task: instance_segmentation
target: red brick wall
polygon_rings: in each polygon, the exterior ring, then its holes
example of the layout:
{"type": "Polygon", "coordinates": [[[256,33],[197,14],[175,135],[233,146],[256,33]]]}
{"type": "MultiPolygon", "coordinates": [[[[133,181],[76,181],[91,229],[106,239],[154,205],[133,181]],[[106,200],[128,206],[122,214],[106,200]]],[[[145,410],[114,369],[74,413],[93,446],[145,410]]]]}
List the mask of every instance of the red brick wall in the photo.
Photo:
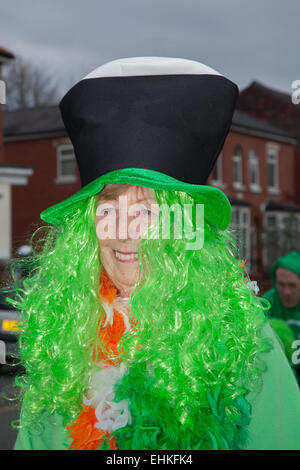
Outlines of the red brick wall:
{"type": "MultiPolygon", "coordinates": [[[[226,185],[225,191],[227,195],[234,197],[239,193],[243,195],[242,199],[248,202],[252,202],[255,207],[260,205],[267,198],[278,199],[290,203],[295,202],[294,160],[294,149],[292,145],[283,143],[277,143],[280,145],[279,156],[279,178],[280,194],[277,196],[269,193],[267,189],[267,162],[266,143],[271,141],[260,138],[234,132],[230,132],[226,140],[223,150],[223,180],[226,185]],[[250,149],[254,149],[258,153],[260,186],[263,191],[259,193],[254,193],[250,191],[249,184],[248,157],[250,149]],[[232,157],[236,146],[240,146],[243,152],[243,183],[246,187],[244,191],[236,191],[233,185],[233,174],[232,157]]],[[[211,184],[211,175],[207,183],[211,184]]]]}
{"type": "Polygon", "coordinates": [[[280,145],[279,154],[279,182],[280,194],[277,196],[270,194],[267,189],[267,157],[266,146],[267,142],[273,142],[265,139],[237,133],[238,132],[230,132],[225,144],[223,151],[224,179],[227,184],[228,192],[229,196],[236,196],[237,192],[233,187],[232,157],[236,146],[240,146],[243,152],[243,182],[247,189],[241,193],[244,195],[243,199],[252,202],[254,206],[261,204],[265,199],[270,197],[291,203],[295,200],[294,173],[294,149],[292,145],[283,143],[276,143],[280,145]],[[261,193],[254,193],[250,191],[249,184],[249,164],[248,162],[249,152],[252,148],[258,153],[259,165],[259,174],[261,193]]]}

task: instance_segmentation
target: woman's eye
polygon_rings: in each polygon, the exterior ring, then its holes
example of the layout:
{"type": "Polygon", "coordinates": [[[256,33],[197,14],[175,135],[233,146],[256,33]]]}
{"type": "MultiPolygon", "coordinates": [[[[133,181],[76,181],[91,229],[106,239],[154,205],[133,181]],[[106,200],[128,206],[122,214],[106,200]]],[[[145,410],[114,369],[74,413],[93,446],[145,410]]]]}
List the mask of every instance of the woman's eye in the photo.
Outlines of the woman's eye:
{"type": "Polygon", "coordinates": [[[97,215],[100,216],[105,216],[109,215],[114,214],[115,210],[115,209],[111,207],[106,207],[108,208],[101,208],[101,209],[97,211],[97,215]]]}
{"type": "Polygon", "coordinates": [[[152,212],[150,209],[142,209],[141,212],[141,214],[147,216],[151,216],[152,212]]]}

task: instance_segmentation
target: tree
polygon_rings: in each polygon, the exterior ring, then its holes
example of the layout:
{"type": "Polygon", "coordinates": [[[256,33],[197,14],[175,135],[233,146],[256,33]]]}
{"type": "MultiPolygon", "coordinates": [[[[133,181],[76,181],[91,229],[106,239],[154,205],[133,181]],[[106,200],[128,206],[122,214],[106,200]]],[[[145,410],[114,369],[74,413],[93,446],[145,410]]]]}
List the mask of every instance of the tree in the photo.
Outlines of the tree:
{"type": "Polygon", "coordinates": [[[54,83],[53,78],[41,67],[32,63],[32,62],[19,57],[3,68],[3,79],[6,85],[6,109],[29,108],[44,105],[52,105],[57,104],[59,99],[58,96],[59,88],[56,82],[54,83]]]}

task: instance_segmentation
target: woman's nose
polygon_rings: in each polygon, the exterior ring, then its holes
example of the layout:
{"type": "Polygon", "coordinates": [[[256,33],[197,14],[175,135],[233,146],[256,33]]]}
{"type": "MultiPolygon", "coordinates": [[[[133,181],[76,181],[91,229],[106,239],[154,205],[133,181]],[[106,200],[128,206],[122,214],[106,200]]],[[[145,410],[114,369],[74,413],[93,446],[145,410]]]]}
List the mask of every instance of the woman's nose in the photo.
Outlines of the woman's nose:
{"type": "MultiPolygon", "coordinates": [[[[122,240],[130,238],[132,238],[131,235],[129,228],[130,228],[130,224],[136,219],[137,215],[130,215],[127,213],[119,213],[119,215],[117,219],[117,230],[118,238],[122,240]]],[[[137,224],[134,228],[134,232],[135,238],[141,237],[140,236],[140,226],[137,224]]]]}

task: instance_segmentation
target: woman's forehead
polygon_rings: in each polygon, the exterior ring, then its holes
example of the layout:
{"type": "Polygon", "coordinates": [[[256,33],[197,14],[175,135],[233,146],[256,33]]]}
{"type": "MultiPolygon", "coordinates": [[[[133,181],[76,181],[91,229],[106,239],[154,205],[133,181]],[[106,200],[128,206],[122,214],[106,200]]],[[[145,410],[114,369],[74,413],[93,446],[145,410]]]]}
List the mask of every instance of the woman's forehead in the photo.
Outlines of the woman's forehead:
{"type": "Polygon", "coordinates": [[[117,199],[121,195],[125,195],[125,194],[129,195],[138,201],[139,200],[155,199],[155,197],[153,189],[135,185],[125,184],[107,184],[99,194],[98,192],[98,200],[106,200],[117,199]]]}

